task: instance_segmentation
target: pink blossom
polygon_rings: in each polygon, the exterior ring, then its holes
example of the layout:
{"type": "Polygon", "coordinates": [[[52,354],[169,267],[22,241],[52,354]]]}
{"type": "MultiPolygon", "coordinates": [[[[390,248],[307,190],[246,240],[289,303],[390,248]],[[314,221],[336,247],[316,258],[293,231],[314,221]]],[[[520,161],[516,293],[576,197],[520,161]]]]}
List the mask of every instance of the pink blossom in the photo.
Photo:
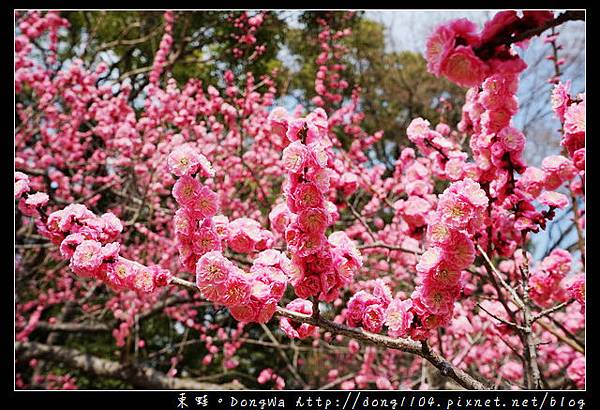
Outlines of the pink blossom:
{"type": "Polygon", "coordinates": [[[202,218],[209,218],[215,215],[219,210],[219,199],[217,194],[205,186],[202,186],[195,197],[186,205],[191,213],[197,217],[202,218]]]}
{"type": "Polygon", "coordinates": [[[523,375],[523,365],[512,360],[503,364],[500,369],[500,375],[506,379],[511,381],[516,382],[522,379],[523,375]]]}
{"type": "Polygon", "coordinates": [[[201,256],[196,265],[196,282],[197,286],[208,283],[211,284],[224,283],[231,273],[235,272],[235,266],[218,251],[211,251],[201,256]]]}
{"type": "Polygon", "coordinates": [[[254,320],[258,314],[261,305],[257,302],[249,301],[245,303],[229,307],[230,312],[233,317],[237,320],[241,322],[250,322],[254,320]]]}
{"type": "Polygon", "coordinates": [[[541,193],[543,189],[545,184],[545,180],[546,176],[543,170],[535,167],[527,167],[521,177],[516,183],[516,187],[530,195],[533,198],[537,198],[541,193]]]}
{"type": "MultiPolygon", "coordinates": [[[[292,206],[291,210],[294,212],[307,208],[322,208],[324,201],[323,196],[317,185],[310,183],[304,183],[298,185],[293,192],[291,199],[292,206]]],[[[288,199],[288,204],[291,202],[288,199]]]]}
{"type": "Polygon", "coordinates": [[[29,183],[30,185],[29,177],[25,174],[19,171],[15,172],[15,183],[14,188],[15,198],[20,198],[25,192],[29,191],[30,188],[29,183]]]}
{"type": "Polygon", "coordinates": [[[303,231],[311,234],[315,233],[315,234],[324,232],[327,227],[329,223],[329,216],[326,210],[319,208],[307,208],[300,212],[298,218],[298,223],[300,227],[303,231]]]}
{"type": "Polygon", "coordinates": [[[76,248],[72,256],[70,265],[74,272],[82,276],[92,276],[102,263],[102,256],[101,254],[102,244],[94,240],[83,240],[76,248]]]}
{"type": "Polygon", "coordinates": [[[78,233],[68,235],[61,243],[60,246],[60,252],[62,256],[66,259],[70,259],[78,245],[82,243],[86,239],[83,235],[78,233]]]}
{"type": "Polygon", "coordinates": [[[565,131],[572,134],[581,133],[585,133],[586,129],[585,123],[586,119],[585,98],[583,101],[578,103],[569,105],[565,113],[564,126],[565,131]]]}
{"type": "Polygon", "coordinates": [[[561,122],[565,122],[565,114],[569,105],[570,100],[569,93],[570,86],[571,84],[569,80],[565,84],[561,83],[556,84],[552,91],[551,100],[551,105],[553,110],[561,122]]]}
{"type": "Polygon", "coordinates": [[[238,218],[238,219],[231,221],[229,225],[229,235],[227,241],[230,248],[236,252],[243,253],[248,253],[254,250],[257,243],[262,239],[261,234],[261,228],[258,222],[248,218],[238,218]]]}
{"type": "Polygon", "coordinates": [[[230,275],[224,285],[224,292],[222,296],[223,303],[224,303],[228,306],[232,306],[245,304],[249,298],[251,293],[251,288],[248,282],[248,279],[239,274],[230,275]]]}
{"type": "Polygon", "coordinates": [[[388,334],[392,337],[404,337],[408,334],[408,330],[412,323],[414,316],[411,310],[412,304],[412,300],[410,299],[405,300],[395,299],[390,302],[387,308],[386,313],[385,323],[388,328],[388,334]]]}
{"type": "Polygon", "coordinates": [[[486,77],[489,69],[488,66],[475,55],[471,47],[462,46],[458,46],[443,60],[440,66],[441,73],[450,80],[464,87],[471,87],[480,85],[486,77]]]}
{"type": "MultiPolygon", "coordinates": [[[[289,337],[303,339],[311,335],[315,332],[316,328],[315,326],[304,323],[296,322],[286,317],[281,316],[280,321],[280,329],[289,337]]],[[[312,303],[308,300],[297,298],[286,305],[286,309],[291,311],[308,315],[312,315],[312,303]]]]}
{"type": "Polygon", "coordinates": [[[464,233],[455,231],[451,234],[451,238],[448,243],[447,247],[444,247],[444,258],[450,269],[460,270],[466,268],[471,264],[472,264],[475,258],[475,249],[472,241],[464,233]]]}
{"type": "Polygon", "coordinates": [[[586,366],[585,357],[580,356],[572,362],[567,369],[567,376],[574,382],[578,389],[581,389],[585,388],[585,380],[586,366]]]}
{"type": "Polygon", "coordinates": [[[552,155],[543,159],[542,164],[542,168],[546,174],[546,189],[551,190],[557,189],[563,182],[571,180],[576,174],[577,170],[569,159],[561,155],[552,155]]]}
{"type": "Polygon", "coordinates": [[[188,205],[195,199],[199,196],[200,191],[202,187],[200,183],[194,178],[188,175],[184,175],[176,181],[173,187],[173,195],[177,202],[182,206],[188,205]]]}
{"type": "Polygon", "coordinates": [[[134,275],[131,279],[132,284],[135,289],[145,293],[152,293],[155,289],[154,277],[154,273],[152,269],[147,267],[142,267],[136,271],[134,275]]]}
{"type": "Polygon", "coordinates": [[[210,227],[203,227],[196,231],[193,235],[192,239],[193,241],[192,245],[194,252],[198,255],[203,255],[208,252],[221,250],[221,239],[214,229],[210,227]]]}
{"type": "Polygon", "coordinates": [[[183,145],[176,148],[169,154],[167,163],[169,167],[170,172],[180,177],[187,175],[192,175],[196,173],[200,162],[200,156],[195,150],[188,145],[183,145]]]}
{"type": "Polygon", "coordinates": [[[564,208],[568,205],[569,201],[567,197],[564,194],[553,191],[545,191],[538,197],[538,201],[543,204],[551,207],[552,208],[556,208],[560,209],[564,208]]]}
{"type": "Polygon", "coordinates": [[[578,303],[580,304],[582,313],[584,313],[585,309],[585,274],[578,274],[567,289],[570,297],[577,300],[578,303]]]}
{"type": "Polygon", "coordinates": [[[517,152],[519,153],[523,151],[525,144],[525,138],[523,134],[518,130],[512,127],[504,127],[497,135],[497,137],[503,146],[506,151],[511,152],[517,152]]]}
{"type": "Polygon", "coordinates": [[[480,40],[484,43],[489,41],[495,37],[499,35],[505,30],[509,29],[513,24],[519,21],[516,13],[513,9],[496,13],[492,19],[485,22],[481,35],[482,39],[480,40]]]}
{"type": "Polygon", "coordinates": [[[181,208],[177,210],[173,219],[174,228],[176,233],[186,235],[191,235],[193,231],[194,227],[194,220],[185,208],[181,208]]]}
{"type": "Polygon", "coordinates": [[[294,141],[283,150],[282,164],[285,169],[290,172],[299,172],[305,164],[307,160],[308,156],[308,151],[306,146],[300,141],[294,141]]]}
{"type": "Polygon", "coordinates": [[[271,226],[276,232],[280,233],[284,233],[286,227],[290,221],[290,215],[288,207],[285,203],[280,203],[273,207],[273,208],[269,214],[269,219],[271,226]]]}

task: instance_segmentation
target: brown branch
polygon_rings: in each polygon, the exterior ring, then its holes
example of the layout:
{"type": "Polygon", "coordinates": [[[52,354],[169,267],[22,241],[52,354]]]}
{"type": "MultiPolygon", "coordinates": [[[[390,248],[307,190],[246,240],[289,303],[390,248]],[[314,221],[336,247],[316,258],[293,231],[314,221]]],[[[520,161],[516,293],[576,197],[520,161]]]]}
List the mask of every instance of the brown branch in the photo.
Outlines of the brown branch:
{"type": "Polygon", "coordinates": [[[498,279],[502,285],[509,293],[514,303],[522,309],[524,305],[522,300],[516,292],[504,279],[493,264],[487,254],[480,245],[477,245],[477,249],[482,255],[490,268],[496,279],[498,279]]]}
{"type": "MultiPolygon", "coordinates": [[[[369,332],[358,328],[352,328],[324,319],[321,315],[317,318],[307,315],[295,312],[278,306],[275,314],[278,316],[286,317],[297,322],[310,324],[319,327],[336,335],[341,335],[370,344],[397,350],[417,355],[427,360],[437,367],[444,376],[452,378],[454,380],[464,388],[478,390],[490,389],[491,387],[477,380],[462,370],[454,366],[435,352],[430,349],[427,345],[410,339],[394,338],[369,332]]],[[[170,283],[198,291],[195,284],[186,280],[174,277],[170,283]]]]}
{"type": "MultiPolygon", "coordinates": [[[[52,332],[73,333],[96,333],[109,332],[118,325],[116,322],[107,324],[103,323],[95,323],[83,322],[79,323],[71,322],[65,322],[51,323],[44,321],[37,322],[36,328],[39,329],[52,332]]],[[[139,315],[139,320],[142,321],[150,317],[163,311],[165,308],[185,303],[191,303],[195,301],[190,298],[186,298],[179,296],[173,296],[158,303],[149,310],[139,315]]]]}
{"type": "Polygon", "coordinates": [[[265,324],[261,323],[260,325],[271,341],[282,358],[285,362],[288,369],[295,379],[302,384],[305,389],[309,386],[307,384],[300,375],[292,364],[279,343],[270,330],[265,324]]]}
{"type": "Polygon", "coordinates": [[[543,320],[539,320],[537,323],[560,340],[565,343],[571,347],[575,350],[585,355],[585,349],[581,346],[575,341],[570,339],[570,338],[565,336],[559,332],[550,325],[543,320]]]}
{"type": "Polygon", "coordinates": [[[45,330],[53,332],[74,333],[97,333],[108,332],[112,330],[112,328],[106,324],[98,323],[99,324],[89,323],[73,323],[69,322],[65,323],[52,323],[39,321],[36,326],[37,329],[45,330]]]}
{"type": "Polygon", "coordinates": [[[504,324],[519,330],[523,330],[525,329],[521,326],[517,324],[503,319],[493,314],[483,307],[481,304],[477,303],[477,306],[486,313],[493,318],[498,321],[504,324]]]}
{"type": "Polygon", "coordinates": [[[243,385],[238,382],[234,382],[220,385],[207,383],[200,383],[193,380],[169,377],[163,373],[148,367],[132,364],[124,364],[90,355],[77,350],[63,347],[53,346],[32,342],[16,342],[15,347],[16,356],[22,360],[28,360],[36,358],[58,363],[62,363],[71,368],[79,370],[93,376],[117,379],[130,383],[135,387],[151,389],[196,390],[210,390],[243,389],[243,385]]]}
{"type": "Polygon", "coordinates": [[[573,21],[578,20],[585,21],[585,11],[576,11],[570,10],[561,14],[557,17],[537,27],[518,33],[514,35],[508,34],[507,35],[494,38],[488,42],[483,44],[474,50],[477,55],[481,55],[494,50],[498,46],[503,45],[508,45],[522,41],[538,35],[549,29],[560,25],[568,21],[573,21]]]}
{"type": "Polygon", "coordinates": [[[525,347],[525,357],[527,364],[527,387],[532,390],[541,388],[541,374],[537,360],[537,348],[532,327],[532,318],[530,306],[529,291],[529,261],[526,252],[523,252],[525,256],[525,263],[521,266],[519,268],[521,272],[523,291],[523,303],[522,308],[524,329],[522,333],[522,337],[525,347]]]}
{"type": "Polygon", "coordinates": [[[547,309],[540,312],[532,317],[531,322],[533,323],[543,317],[551,314],[575,302],[575,299],[571,299],[569,300],[564,302],[547,309]]]}

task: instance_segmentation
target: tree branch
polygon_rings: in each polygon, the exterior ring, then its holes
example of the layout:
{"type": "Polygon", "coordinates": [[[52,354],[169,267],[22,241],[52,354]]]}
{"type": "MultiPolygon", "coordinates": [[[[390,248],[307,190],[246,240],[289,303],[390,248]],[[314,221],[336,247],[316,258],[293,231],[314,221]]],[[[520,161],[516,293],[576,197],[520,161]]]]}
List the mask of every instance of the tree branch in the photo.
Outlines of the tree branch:
{"type": "Polygon", "coordinates": [[[187,379],[168,377],[163,373],[148,367],[132,364],[124,364],[83,353],[77,350],[63,347],[53,346],[32,342],[16,342],[15,347],[16,356],[23,360],[29,360],[35,358],[43,359],[52,362],[63,363],[70,367],[84,372],[93,376],[117,379],[130,383],[135,387],[153,389],[194,390],[211,390],[244,389],[243,385],[238,382],[234,382],[220,385],[207,383],[201,383],[187,379]]]}
{"type": "MultiPolygon", "coordinates": [[[[292,311],[278,306],[275,315],[289,318],[297,322],[310,324],[318,327],[337,335],[341,335],[370,344],[397,350],[417,355],[427,360],[437,367],[444,376],[452,378],[454,380],[464,388],[478,390],[490,389],[491,387],[477,380],[462,370],[456,367],[436,353],[421,343],[410,339],[394,338],[369,332],[358,328],[351,328],[325,319],[321,316],[316,318],[311,316],[292,311]]],[[[198,291],[194,283],[175,277],[174,276],[171,283],[176,285],[181,286],[198,291]]]]}
{"type": "Polygon", "coordinates": [[[563,13],[554,19],[547,22],[541,25],[514,35],[508,34],[504,36],[495,37],[490,41],[483,44],[474,50],[477,55],[485,54],[486,52],[493,51],[498,46],[503,44],[508,45],[522,41],[538,35],[549,29],[560,25],[568,21],[573,21],[578,20],[585,21],[585,11],[575,11],[571,10],[563,13]]]}

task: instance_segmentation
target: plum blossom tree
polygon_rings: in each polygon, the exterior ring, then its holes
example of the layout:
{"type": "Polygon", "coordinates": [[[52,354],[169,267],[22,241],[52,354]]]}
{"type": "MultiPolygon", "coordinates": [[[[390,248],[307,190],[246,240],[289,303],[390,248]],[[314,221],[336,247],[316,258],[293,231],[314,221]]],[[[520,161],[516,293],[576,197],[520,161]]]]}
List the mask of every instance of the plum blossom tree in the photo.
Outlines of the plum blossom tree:
{"type": "MultiPolygon", "coordinates": [[[[318,18],[320,49],[311,110],[299,105],[290,111],[278,105],[274,77],[223,71],[223,83],[208,84],[193,77],[182,85],[168,76],[174,33],[181,12],[164,12],[164,31],[143,91],[131,100],[131,83],[99,80],[107,65],[90,66],[82,60],[59,61],[60,36],[69,31],[69,22],[57,12],[16,12],[15,77],[17,127],[15,131],[16,271],[16,386],[73,389],[99,377],[118,381],[120,387],[161,388],[272,388],[489,389],[583,388],[585,384],[585,180],[585,93],[572,95],[557,66],[557,83],[548,101],[562,125],[562,151],[546,157],[538,168],[524,161],[526,135],[512,125],[518,106],[519,75],[528,68],[518,52],[547,30],[568,21],[585,19],[581,12],[505,11],[498,13],[481,28],[465,18],[440,24],[427,40],[427,70],[467,89],[461,120],[456,124],[413,118],[405,133],[413,146],[402,148],[390,174],[368,157],[383,133],[366,133],[361,123],[361,90],[344,78],[339,59],[348,51],[341,42],[352,30],[331,28],[335,13],[318,18]],[[557,248],[537,262],[528,250],[532,240],[561,209],[570,207],[578,236],[577,251],[557,248]],[[72,335],[102,335],[102,348],[90,348],[94,343],[72,335]],[[252,348],[259,345],[278,352],[272,358],[252,348]],[[349,146],[337,138],[341,131],[352,141],[349,146]],[[255,369],[251,377],[235,369],[255,369]]],[[[255,41],[267,13],[260,12],[235,19],[235,58],[259,59],[269,45],[255,41]]]]}

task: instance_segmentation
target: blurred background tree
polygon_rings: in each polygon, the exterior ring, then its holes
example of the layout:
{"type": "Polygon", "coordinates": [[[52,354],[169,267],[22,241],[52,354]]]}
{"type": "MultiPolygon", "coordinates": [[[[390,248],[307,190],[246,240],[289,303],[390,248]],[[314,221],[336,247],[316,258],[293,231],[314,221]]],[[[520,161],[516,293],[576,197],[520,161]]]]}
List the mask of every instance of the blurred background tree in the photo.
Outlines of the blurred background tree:
{"type": "MultiPolygon", "coordinates": [[[[350,14],[343,12],[266,12],[263,22],[255,34],[257,44],[266,44],[264,54],[252,56],[253,48],[249,47],[241,58],[234,55],[232,49],[239,46],[235,38],[237,31],[235,22],[244,12],[203,11],[199,12],[177,12],[173,35],[174,44],[167,71],[180,85],[191,78],[200,79],[204,85],[223,85],[223,74],[227,69],[233,72],[239,86],[245,79],[245,72],[252,72],[258,80],[262,75],[271,75],[276,81],[279,96],[293,96],[293,103],[313,108],[311,100],[315,95],[314,82],[318,66],[315,61],[320,51],[318,36],[321,27],[317,20],[326,18],[332,31],[349,28],[353,33],[342,41],[350,49],[341,62],[348,67],[341,73],[352,85],[343,92],[348,99],[355,85],[361,88],[360,109],[366,114],[362,125],[368,133],[384,130],[384,137],[374,147],[372,157],[376,162],[385,164],[390,172],[401,148],[409,144],[405,131],[411,119],[420,116],[436,124],[444,111],[445,121],[454,124],[459,121],[465,90],[443,79],[436,78],[427,72],[425,59],[417,52],[388,50],[386,46],[386,28],[383,24],[370,19],[362,12],[350,14]],[[442,104],[442,97],[448,103],[442,104]]],[[[164,26],[161,12],[149,11],[116,12],[112,11],[74,11],[62,13],[71,23],[67,45],[60,50],[59,62],[78,58],[91,65],[104,61],[110,66],[102,80],[130,80],[133,88],[130,99],[135,99],[147,85],[154,55],[159,46],[164,26]]],[[[351,143],[341,135],[343,144],[351,143]]],[[[252,16],[256,12],[248,12],[245,16],[252,16]]]]}

